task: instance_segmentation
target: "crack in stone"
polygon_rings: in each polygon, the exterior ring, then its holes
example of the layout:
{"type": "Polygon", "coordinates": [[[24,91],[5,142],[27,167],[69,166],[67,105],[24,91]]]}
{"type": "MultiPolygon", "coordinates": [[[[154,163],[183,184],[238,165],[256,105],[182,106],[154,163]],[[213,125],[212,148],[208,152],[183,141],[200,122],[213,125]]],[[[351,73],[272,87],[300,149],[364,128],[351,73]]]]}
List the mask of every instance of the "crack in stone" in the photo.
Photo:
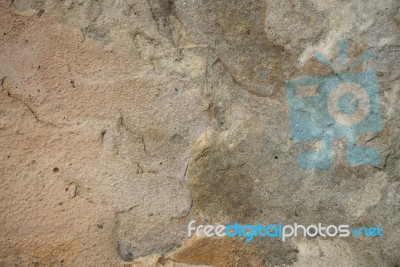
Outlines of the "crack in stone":
{"type": "Polygon", "coordinates": [[[138,162],[134,162],[137,166],[139,170],[138,169],[137,174],[143,174],[144,172],[143,168],[142,168],[138,162]]]}
{"type": "Polygon", "coordinates": [[[91,204],[95,205],[95,203],[90,199],[89,199],[81,194],[79,189],[82,188],[79,184],[76,184],[75,194],[74,197],[77,196],[83,199],[91,204]]]}
{"type": "Polygon", "coordinates": [[[240,88],[246,91],[252,95],[259,97],[266,97],[270,98],[270,96],[255,91],[248,88],[239,81],[231,72],[229,68],[225,62],[221,60],[219,56],[215,62],[213,62],[211,66],[212,66],[219,63],[225,71],[231,78],[234,83],[240,88]]]}
{"type": "Polygon", "coordinates": [[[378,134],[375,135],[367,140],[365,143],[368,143],[372,141],[378,137],[380,135],[378,134]]]}
{"type": "Polygon", "coordinates": [[[119,120],[119,124],[123,126],[126,130],[133,134],[135,133],[126,125],[123,115],[121,113],[119,120]]]}
{"type": "Polygon", "coordinates": [[[385,157],[383,161],[383,164],[381,168],[381,166],[377,166],[373,165],[372,167],[385,171],[387,166],[387,164],[389,157],[390,157],[396,154],[393,150],[390,150],[390,154],[389,152],[385,157]]]}
{"type": "Polygon", "coordinates": [[[189,165],[189,163],[187,163],[185,169],[184,174],[182,178],[182,180],[186,180],[187,173],[189,165]]]}
{"type": "Polygon", "coordinates": [[[12,94],[10,89],[5,87],[4,84],[5,80],[9,77],[6,76],[5,77],[1,79],[1,85],[6,92],[9,97],[19,102],[25,106],[30,112],[38,122],[43,124],[55,127],[56,125],[50,122],[45,121],[39,118],[35,111],[31,108],[29,104],[28,104],[24,101],[18,97],[13,94],[12,94]]]}
{"type": "Polygon", "coordinates": [[[12,95],[8,90],[7,92],[8,96],[16,100],[21,103],[26,107],[35,118],[38,122],[48,125],[52,126],[56,126],[55,125],[49,122],[41,120],[37,115],[35,111],[26,103],[17,97],[12,95]]]}
{"type": "Polygon", "coordinates": [[[132,206],[129,208],[125,210],[119,211],[116,212],[117,217],[118,215],[121,214],[122,214],[130,211],[137,207],[141,206],[137,204],[133,206],[132,206]]]}
{"type": "Polygon", "coordinates": [[[101,133],[101,138],[100,136],[101,142],[101,144],[104,144],[104,141],[105,135],[107,131],[108,130],[103,130],[101,133]]]}
{"type": "Polygon", "coordinates": [[[193,208],[194,204],[194,202],[192,198],[190,196],[190,204],[188,209],[181,215],[170,217],[173,219],[180,219],[188,216],[193,208]]]}
{"type": "Polygon", "coordinates": [[[141,139],[143,146],[144,152],[147,154],[149,154],[147,150],[145,140],[144,142],[144,138],[142,135],[141,139]]]}
{"type": "Polygon", "coordinates": [[[4,90],[5,89],[3,85],[5,80],[7,77],[6,75],[5,78],[4,76],[1,80],[1,84],[0,82],[1,88],[2,86],[4,90]]]}

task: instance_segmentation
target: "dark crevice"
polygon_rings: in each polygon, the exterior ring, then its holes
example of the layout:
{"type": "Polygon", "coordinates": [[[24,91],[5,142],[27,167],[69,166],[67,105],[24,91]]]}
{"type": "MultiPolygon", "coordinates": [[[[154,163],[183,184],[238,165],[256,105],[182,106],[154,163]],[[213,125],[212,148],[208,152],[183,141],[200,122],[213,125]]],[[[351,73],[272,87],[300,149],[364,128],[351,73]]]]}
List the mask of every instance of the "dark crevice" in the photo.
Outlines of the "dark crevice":
{"type": "Polygon", "coordinates": [[[36,121],[38,121],[40,123],[51,126],[57,126],[50,122],[44,121],[38,117],[38,116],[34,110],[29,105],[19,98],[10,93],[7,89],[7,95],[13,99],[23,104],[30,112],[34,117],[36,121]]]}

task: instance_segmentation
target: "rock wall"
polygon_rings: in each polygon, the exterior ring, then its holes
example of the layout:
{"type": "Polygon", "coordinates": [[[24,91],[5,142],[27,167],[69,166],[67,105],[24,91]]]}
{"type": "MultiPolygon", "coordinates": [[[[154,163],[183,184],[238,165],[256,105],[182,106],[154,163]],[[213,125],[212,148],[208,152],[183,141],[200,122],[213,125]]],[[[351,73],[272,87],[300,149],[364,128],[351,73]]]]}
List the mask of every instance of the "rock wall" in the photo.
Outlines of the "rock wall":
{"type": "Polygon", "coordinates": [[[256,0],[238,1],[152,0],[1,0],[0,9],[0,266],[376,266],[400,266],[400,175],[399,171],[400,87],[399,79],[400,3],[395,0],[327,0],[256,0]],[[283,222],[289,224],[347,224],[353,227],[381,226],[384,230],[384,237],[314,238],[292,238],[284,242],[272,238],[258,238],[246,243],[243,238],[187,237],[188,223],[193,220],[198,224],[246,224],[283,222]],[[370,99],[351,100],[350,107],[361,109],[364,102],[369,108],[363,123],[353,125],[325,123],[326,102],[329,97],[330,83],[340,83],[347,80],[363,85],[370,99]],[[290,102],[290,81],[315,76],[316,90],[323,97],[315,102],[290,102]],[[308,157],[301,163],[302,152],[320,148],[324,153],[308,157]],[[367,69],[373,72],[358,79],[345,73],[363,73],[367,69]],[[353,146],[359,148],[352,161],[350,153],[353,146]],[[330,150],[319,139],[332,141],[330,150]],[[295,127],[305,127],[303,135],[298,134],[295,127]]]}

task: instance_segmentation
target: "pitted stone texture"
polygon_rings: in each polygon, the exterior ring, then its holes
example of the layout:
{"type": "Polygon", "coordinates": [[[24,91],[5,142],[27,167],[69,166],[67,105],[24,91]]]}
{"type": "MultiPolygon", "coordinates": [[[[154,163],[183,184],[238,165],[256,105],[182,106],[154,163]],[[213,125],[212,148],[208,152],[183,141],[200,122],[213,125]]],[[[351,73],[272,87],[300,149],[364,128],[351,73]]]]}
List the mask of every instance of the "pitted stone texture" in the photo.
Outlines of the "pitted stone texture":
{"type": "Polygon", "coordinates": [[[0,263],[5,266],[184,266],[396,266],[400,264],[400,231],[395,226],[400,223],[399,150],[400,109],[397,102],[400,97],[399,6],[396,0],[374,1],[321,1],[271,0],[232,1],[154,0],[126,1],[84,0],[44,1],[9,0],[0,2],[0,172],[1,176],[0,203],[0,263]],[[369,68],[377,71],[383,127],[379,134],[362,136],[359,142],[379,148],[384,158],[379,166],[347,166],[345,158],[346,143],[340,139],[334,142],[334,167],[328,171],[301,170],[298,165],[298,156],[302,151],[317,146],[313,142],[302,144],[292,141],[285,87],[287,80],[316,75],[333,75],[332,71],[315,60],[314,55],[318,50],[337,64],[337,41],[343,37],[349,40],[348,56],[352,63],[369,48],[375,57],[353,71],[369,68]],[[247,244],[243,239],[194,238],[187,240],[187,223],[194,219],[200,224],[258,223],[349,224],[355,227],[380,225],[384,230],[385,238],[309,239],[293,238],[284,243],[278,240],[256,239],[247,244]]]}
{"type": "MultiPolygon", "coordinates": [[[[180,218],[188,214],[192,204],[189,192],[184,183],[192,145],[207,128],[200,88],[190,80],[200,75],[202,62],[196,52],[185,52],[185,59],[176,63],[168,57],[170,52],[164,50],[154,62],[143,56],[144,50],[153,48],[147,43],[139,49],[135,43],[136,29],[117,29],[117,25],[100,28],[109,34],[85,31],[94,21],[80,14],[93,8],[85,2],[55,2],[40,16],[28,10],[36,10],[36,6],[26,6],[24,13],[14,5],[2,3],[0,23],[3,31],[0,38],[1,113],[1,169],[4,191],[1,195],[1,262],[5,264],[51,266],[110,266],[154,253],[164,254],[180,246],[185,239],[184,224],[180,218]],[[86,28],[78,28],[79,22],[86,28]]],[[[151,25],[156,29],[146,3],[137,3],[138,7],[125,16],[126,24],[141,9],[146,10],[151,25]]],[[[119,10],[111,11],[109,4],[95,1],[109,17],[116,17],[119,10]]],[[[137,25],[147,37],[157,33],[147,30],[145,20],[142,26],[137,25]]],[[[97,20],[106,25],[111,20],[100,16],[97,20]]],[[[162,49],[172,46],[164,42],[162,49]]],[[[154,56],[154,50],[149,50],[150,57],[154,56]]],[[[130,9],[125,4],[122,9],[130,9]]]]}

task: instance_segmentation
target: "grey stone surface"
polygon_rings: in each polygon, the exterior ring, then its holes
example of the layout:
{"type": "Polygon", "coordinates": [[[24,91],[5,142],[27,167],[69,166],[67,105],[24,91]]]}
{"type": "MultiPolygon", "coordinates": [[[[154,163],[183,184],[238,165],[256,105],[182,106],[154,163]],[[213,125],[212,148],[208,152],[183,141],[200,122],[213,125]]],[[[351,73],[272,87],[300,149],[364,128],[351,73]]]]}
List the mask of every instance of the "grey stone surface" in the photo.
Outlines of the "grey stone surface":
{"type": "Polygon", "coordinates": [[[397,0],[376,1],[260,0],[238,1],[152,0],[62,0],[5,0],[0,2],[0,265],[5,266],[360,266],[400,266],[400,187],[399,158],[400,74],[399,70],[400,6],[397,0]],[[335,139],[333,167],[329,170],[305,170],[299,167],[298,158],[302,151],[315,147],[313,142],[300,143],[293,141],[286,90],[286,81],[304,77],[336,74],[315,59],[316,52],[321,52],[337,65],[340,51],[336,43],[341,39],[349,39],[348,58],[353,63],[369,48],[373,53],[373,59],[362,64],[356,71],[369,68],[376,71],[379,91],[382,129],[379,133],[362,135],[358,143],[374,146],[382,153],[381,164],[352,166],[346,162],[346,139],[335,139]],[[240,239],[187,237],[187,223],[193,219],[202,224],[258,223],[347,224],[354,226],[381,226],[386,234],[381,238],[292,238],[285,242],[273,239],[255,239],[249,244],[240,239]]]}

